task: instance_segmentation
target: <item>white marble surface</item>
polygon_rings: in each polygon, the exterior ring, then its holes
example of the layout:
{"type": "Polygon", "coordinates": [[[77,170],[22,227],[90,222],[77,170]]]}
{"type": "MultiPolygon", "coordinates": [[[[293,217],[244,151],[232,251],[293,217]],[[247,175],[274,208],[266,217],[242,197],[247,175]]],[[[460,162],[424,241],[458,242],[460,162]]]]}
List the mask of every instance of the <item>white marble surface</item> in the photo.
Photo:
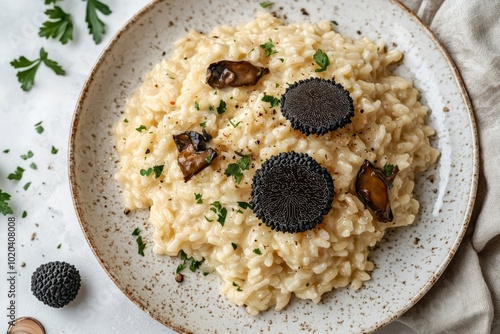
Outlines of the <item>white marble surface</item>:
{"type": "MultiPolygon", "coordinates": [[[[46,8],[43,1],[19,0],[0,3],[0,154],[0,189],[12,195],[11,202],[17,223],[17,261],[16,316],[34,316],[43,323],[48,333],[174,333],[156,322],[127,299],[108,277],[95,258],[84,238],[74,212],[68,182],[67,157],[68,139],[73,111],[82,86],[93,64],[114,34],[129,19],[146,4],[149,0],[104,0],[114,12],[103,19],[107,30],[104,41],[96,46],[89,35],[84,21],[85,3],[81,1],[63,1],[58,5],[73,14],[75,29],[74,41],[65,45],[38,37],[38,29],[46,17],[43,13],[46,8]],[[39,302],[30,292],[30,280],[32,272],[41,264],[58,260],[73,263],[79,270],[82,277],[82,287],[75,301],[61,309],[53,309],[39,302]],[[50,58],[59,62],[67,72],[66,76],[57,76],[50,70],[42,65],[37,74],[34,88],[28,93],[22,91],[16,77],[16,71],[9,65],[10,61],[22,55],[35,60],[41,47],[45,48],[50,58]],[[21,181],[10,181],[5,177],[19,166],[26,170],[21,181]],[[42,120],[43,134],[36,133],[34,125],[42,120]],[[19,157],[31,150],[35,155],[25,161],[19,157]],[[51,154],[52,145],[59,150],[57,154],[51,154]],[[31,181],[31,186],[25,191],[22,186],[31,181]],[[37,171],[28,166],[33,162],[37,164],[37,171]],[[27,218],[21,218],[23,210],[27,212],[27,218]]],[[[6,332],[8,320],[6,308],[9,302],[7,284],[7,218],[0,214],[0,269],[2,273],[0,288],[0,332],[6,332]]],[[[414,333],[410,328],[396,322],[377,332],[381,334],[396,333],[407,334],[414,333]]]]}

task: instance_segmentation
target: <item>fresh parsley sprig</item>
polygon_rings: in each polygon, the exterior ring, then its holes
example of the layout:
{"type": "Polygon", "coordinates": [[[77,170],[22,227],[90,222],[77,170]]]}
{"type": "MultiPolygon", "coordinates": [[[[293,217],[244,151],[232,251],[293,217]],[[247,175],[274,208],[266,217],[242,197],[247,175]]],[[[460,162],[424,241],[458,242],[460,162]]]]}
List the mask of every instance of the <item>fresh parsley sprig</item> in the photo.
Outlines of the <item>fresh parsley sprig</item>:
{"type": "Polygon", "coordinates": [[[64,44],[73,39],[73,25],[71,15],[65,12],[58,6],[54,6],[54,8],[46,10],[45,14],[51,19],[43,23],[42,27],[40,27],[39,34],[40,37],[51,38],[55,39],[59,38],[59,41],[64,44]]]}
{"type": "Polygon", "coordinates": [[[261,101],[266,102],[268,102],[272,108],[279,106],[281,102],[281,100],[271,95],[264,95],[261,101]]]}
{"type": "Polygon", "coordinates": [[[265,2],[261,2],[260,5],[263,8],[269,8],[273,6],[274,4],[274,2],[266,1],[265,2]]]}
{"type": "Polygon", "coordinates": [[[35,80],[35,76],[39,67],[43,63],[48,67],[52,69],[57,75],[63,75],[66,73],[62,67],[56,62],[48,58],[48,53],[41,47],[39,54],[39,58],[35,60],[28,60],[26,57],[22,56],[18,59],[14,59],[10,64],[16,69],[27,68],[26,70],[20,71],[17,74],[18,80],[21,84],[21,88],[25,91],[29,91],[34,86],[35,80]]]}
{"type": "Polygon", "coordinates": [[[326,70],[330,63],[329,59],[327,54],[320,49],[318,49],[314,55],[313,58],[320,68],[316,69],[315,68],[315,72],[322,72],[326,70]]]}
{"type": "Polygon", "coordinates": [[[100,20],[98,16],[98,11],[104,15],[110,15],[112,12],[108,6],[101,2],[97,0],[87,0],[86,15],[85,20],[88,26],[89,32],[93,37],[95,44],[98,44],[102,42],[102,39],[105,32],[105,26],[104,22],[100,20]]]}
{"type": "Polygon", "coordinates": [[[269,41],[265,43],[260,45],[261,48],[264,49],[265,53],[266,56],[268,57],[273,54],[278,53],[278,51],[273,47],[275,47],[271,38],[269,38],[269,41]]]}

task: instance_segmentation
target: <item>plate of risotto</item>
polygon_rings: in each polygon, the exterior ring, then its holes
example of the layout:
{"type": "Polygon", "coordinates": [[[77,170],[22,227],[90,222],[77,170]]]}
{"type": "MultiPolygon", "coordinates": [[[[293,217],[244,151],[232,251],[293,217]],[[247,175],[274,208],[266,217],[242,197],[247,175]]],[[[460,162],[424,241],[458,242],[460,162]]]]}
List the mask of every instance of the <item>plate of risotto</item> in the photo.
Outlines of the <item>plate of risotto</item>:
{"type": "Polygon", "coordinates": [[[275,1],[271,2],[214,0],[200,5],[198,0],[159,0],[145,7],[115,36],[90,73],[77,104],[71,131],[69,165],[74,204],[84,235],[103,268],[128,298],[158,321],[180,333],[283,333],[296,332],[367,333],[382,327],[408,310],[426,293],[443,272],[459,246],[468,225],[475,196],[478,172],[478,144],[473,112],[464,87],[452,60],[427,27],[397,1],[275,1]]]}

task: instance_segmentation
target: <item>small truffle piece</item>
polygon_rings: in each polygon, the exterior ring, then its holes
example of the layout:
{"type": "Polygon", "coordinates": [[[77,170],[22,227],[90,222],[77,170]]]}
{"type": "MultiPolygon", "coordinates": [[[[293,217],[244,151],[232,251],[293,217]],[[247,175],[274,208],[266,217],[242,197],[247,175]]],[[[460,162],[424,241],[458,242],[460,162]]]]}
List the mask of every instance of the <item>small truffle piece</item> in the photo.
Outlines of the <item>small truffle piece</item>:
{"type": "Polygon", "coordinates": [[[193,176],[211,164],[218,154],[213,148],[207,148],[206,144],[211,138],[204,130],[202,134],[194,131],[189,131],[173,136],[173,138],[179,152],[177,160],[184,177],[185,183],[193,176]]]}
{"type": "Polygon", "coordinates": [[[207,84],[214,88],[224,88],[228,86],[235,87],[255,85],[263,75],[269,73],[269,69],[267,68],[256,66],[247,61],[235,61],[223,60],[210,64],[207,70],[207,84]]]}
{"type": "Polygon", "coordinates": [[[328,171],[307,154],[293,152],[282,153],[267,160],[262,165],[255,173],[252,184],[251,197],[251,206],[256,216],[272,229],[276,231],[293,233],[302,232],[313,229],[317,225],[322,222],[323,218],[331,209],[334,196],[334,187],[332,178],[328,171]]]}
{"type": "Polygon", "coordinates": [[[391,166],[391,168],[385,169],[383,170],[374,166],[370,161],[365,160],[362,165],[357,175],[356,184],[356,191],[359,197],[367,207],[374,211],[377,218],[380,222],[391,222],[393,219],[393,215],[390,204],[389,193],[390,185],[399,171],[398,166],[391,166]]]}
{"type": "Polygon", "coordinates": [[[342,127],[351,122],[351,119],[354,115],[354,108],[353,101],[348,91],[343,88],[343,86],[333,81],[319,78],[310,78],[293,83],[287,88],[281,99],[281,112],[290,122],[292,127],[306,135],[315,134],[322,135],[342,127]]]}
{"type": "Polygon", "coordinates": [[[56,261],[44,264],[36,269],[31,278],[31,290],[35,297],[47,305],[56,308],[60,308],[66,305],[76,297],[80,288],[80,282],[81,280],[79,272],[73,265],[63,262],[56,261]]]}

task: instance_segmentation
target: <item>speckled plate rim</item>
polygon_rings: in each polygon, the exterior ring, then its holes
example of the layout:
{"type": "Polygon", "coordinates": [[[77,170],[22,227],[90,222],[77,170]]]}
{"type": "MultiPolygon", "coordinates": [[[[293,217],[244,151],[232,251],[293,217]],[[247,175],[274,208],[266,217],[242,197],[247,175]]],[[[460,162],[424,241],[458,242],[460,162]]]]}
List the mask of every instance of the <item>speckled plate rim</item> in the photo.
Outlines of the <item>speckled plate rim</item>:
{"type": "MultiPolygon", "coordinates": [[[[479,138],[473,108],[467,91],[458,69],[451,56],[437,37],[425,23],[407,7],[397,0],[389,0],[395,5],[399,7],[421,26],[435,44],[446,61],[460,90],[462,100],[466,108],[472,133],[473,160],[472,165],[472,172],[473,178],[464,217],[462,226],[452,247],[443,262],[437,268],[434,274],[413,299],[391,316],[377,323],[371,328],[366,329],[370,332],[377,330],[396,320],[416,304],[432,287],[444,272],[456,253],[464,238],[471,219],[477,192],[480,158],[479,138]]],[[[96,74],[103,65],[104,60],[114,46],[124,33],[130,29],[141,17],[153,9],[160,0],[153,0],[135,14],[114,36],[99,56],[84,84],[76,104],[70,128],[68,156],[68,169],[70,189],[74,208],[81,228],[85,238],[91,250],[106,273],[116,286],[135,304],[142,310],[159,322],[180,333],[190,333],[189,331],[168,321],[164,321],[149,313],[146,307],[122,286],[103,260],[99,251],[89,233],[87,226],[83,220],[82,209],[77,201],[78,193],[75,177],[75,139],[79,123],[80,114],[86,97],[94,81],[96,74]]]]}

